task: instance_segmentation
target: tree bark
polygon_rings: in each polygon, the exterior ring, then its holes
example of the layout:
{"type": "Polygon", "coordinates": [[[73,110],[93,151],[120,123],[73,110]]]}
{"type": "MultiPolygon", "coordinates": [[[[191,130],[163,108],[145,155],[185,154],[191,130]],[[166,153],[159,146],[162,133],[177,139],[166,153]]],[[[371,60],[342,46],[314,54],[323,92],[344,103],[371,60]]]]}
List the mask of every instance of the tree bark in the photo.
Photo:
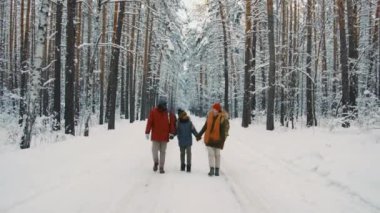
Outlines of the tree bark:
{"type": "Polygon", "coordinates": [[[54,96],[53,111],[54,119],[53,130],[60,130],[61,114],[61,53],[62,25],[63,5],[61,0],[57,0],[56,11],[56,23],[55,50],[55,62],[54,83],[54,96]]]}
{"type": "Polygon", "coordinates": [[[274,130],[274,112],[275,90],[275,77],[276,69],[275,64],[276,60],[275,57],[274,33],[275,35],[274,29],[274,25],[273,4],[273,0],[267,0],[268,27],[269,31],[268,31],[269,53],[269,72],[268,81],[269,87],[268,91],[267,108],[267,120],[266,129],[269,130],[274,130]]]}
{"type": "Polygon", "coordinates": [[[288,38],[287,23],[287,5],[286,1],[282,1],[282,31],[281,35],[282,39],[281,50],[282,50],[281,57],[282,55],[281,61],[282,59],[281,70],[281,74],[282,84],[280,88],[280,99],[281,97],[280,104],[280,122],[281,126],[285,125],[286,110],[285,97],[286,77],[288,54],[288,51],[286,47],[288,41],[287,36],[288,38]]]}
{"type": "Polygon", "coordinates": [[[252,66],[251,68],[252,62],[251,64],[252,56],[252,36],[251,32],[252,28],[252,23],[251,4],[251,0],[246,0],[246,6],[245,21],[246,25],[245,28],[245,57],[244,78],[244,93],[243,104],[242,123],[242,127],[248,127],[250,123],[251,117],[251,108],[250,101],[251,97],[250,90],[251,72],[252,66]]]}
{"type": "Polygon", "coordinates": [[[342,100],[343,120],[342,127],[349,127],[350,125],[348,117],[349,103],[349,85],[348,64],[347,46],[346,41],[346,35],[344,9],[345,11],[343,0],[337,0],[337,4],[339,17],[340,42],[340,58],[342,77],[342,100]]]}
{"type": "MultiPolygon", "coordinates": [[[[101,47],[100,58],[100,98],[99,117],[99,123],[101,126],[104,122],[104,84],[105,78],[104,80],[105,72],[105,47],[101,47]]],[[[107,19],[107,15],[106,10],[107,12],[105,5],[103,5],[102,14],[102,31],[101,42],[104,44],[106,41],[106,37],[107,37],[106,33],[107,19]]]]}
{"type": "Polygon", "coordinates": [[[148,60],[149,40],[149,36],[150,8],[150,3],[149,5],[150,0],[147,0],[146,18],[145,31],[145,36],[144,55],[144,60],[143,73],[142,86],[141,109],[140,120],[144,120],[147,116],[146,112],[147,110],[147,99],[148,91],[147,93],[148,86],[147,88],[148,80],[148,60]]]}
{"type": "Polygon", "coordinates": [[[76,35],[76,30],[74,22],[76,10],[76,0],[67,0],[67,14],[66,37],[66,55],[65,92],[65,133],[75,135],[75,109],[74,104],[75,98],[75,92],[74,88],[75,76],[76,71],[75,68],[75,59],[76,53],[75,49],[76,35]]]}
{"type": "MultiPolygon", "coordinates": [[[[37,39],[35,51],[35,66],[33,66],[33,71],[29,71],[30,78],[30,89],[27,96],[27,109],[24,128],[23,133],[21,140],[20,147],[22,149],[29,148],[30,146],[32,135],[32,131],[35,121],[37,114],[36,110],[38,99],[38,95],[40,88],[39,82],[43,64],[44,48],[46,40],[48,16],[49,8],[49,4],[48,0],[44,0],[40,3],[38,13],[39,16],[38,21],[37,39]]],[[[26,30],[29,31],[28,27],[26,30]]]]}
{"type": "Polygon", "coordinates": [[[224,96],[224,110],[228,112],[229,110],[229,101],[228,97],[229,93],[229,84],[228,61],[228,49],[227,32],[226,28],[227,22],[225,15],[224,6],[220,0],[219,2],[219,8],[221,16],[222,21],[223,37],[224,57],[224,79],[225,83],[224,96]]]}
{"type": "Polygon", "coordinates": [[[347,8],[348,24],[348,39],[349,43],[348,48],[349,48],[348,52],[349,62],[349,84],[350,82],[349,91],[349,110],[352,115],[351,118],[352,120],[358,116],[357,108],[357,104],[356,100],[358,95],[358,83],[357,66],[356,66],[359,55],[358,47],[359,45],[359,33],[357,13],[358,13],[357,5],[355,0],[346,0],[347,8]]]}
{"type": "Polygon", "coordinates": [[[312,0],[308,0],[307,3],[307,27],[306,25],[307,31],[307,47],[306,68],[306,74],[307,72],[306,81],[306,94],[307,122],[306,124],[308,127],[317,125],[316,124],[315,120],[315,116],[314,109],[315,111],[314,100],[314,83],[312,77],[312,72],[311,68],[312,64],[312,30],[313,32],[312,23],[313,2],[312,0]]]}
{"type": "MultiPolygon", "coordinates": [[[[108,127],[108,129],[115,129],[115,117],[116,105],[117,87],[117,83],[119,63],[120,48],[118,47],[113,47],[112,50],[112,54],[109,80],[107,94],[107,110],[109,114],[108,127]]],[[[118,16],[116,31],[115,40],[114,40],[116,45],[120,47],[121,41],[121,37],[122,33],[124,16],[125,6],[125,2],[120,2],[120,10],[118,16]]]]}

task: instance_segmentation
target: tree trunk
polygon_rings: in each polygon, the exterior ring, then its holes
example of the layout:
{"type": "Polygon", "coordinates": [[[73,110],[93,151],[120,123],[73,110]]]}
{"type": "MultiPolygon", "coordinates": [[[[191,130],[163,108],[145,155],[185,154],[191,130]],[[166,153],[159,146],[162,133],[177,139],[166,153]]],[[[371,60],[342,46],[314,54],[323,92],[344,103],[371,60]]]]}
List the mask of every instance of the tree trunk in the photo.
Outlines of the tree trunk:
{"type": "Polygon", "coordinates": [[[330,100],[332,102],[331,106],[331,110],[334,111],[337,107],[338,104],[334,101],[334,99],[338,91],[338,81],[336,75],[337,77],[339,67],[338,56],[338,22],[339,24],[338,15],[338,11],[335,5],[337,5],[337,2],[334,0],[334,7],[333,5],[334,11],[334,17],[335,15],[333,26],[333,76],[331,83],[332,83],[332,96],[334,97],[330,98],[330,100]]]}
{"type": "MultiPolygon", "coordinates": [[[[120,4],[116,3],[114,5],[113,23],[113,25],[112,43],[115,44],[116,35],[117,31],[117,25],[119,9],[119,5],[120,4]]],[[[107,124],[110,118],[110,105],[112,105],[108,102],[111,100],[110,95],[110,91],[111,93],[110,89],[109,91],[110,85],[107,85],[107,89],[106,104],[106,109],[105,120],[107,124]]],[[[112,58],[113,49],[111,46],[111,56],[112,58]]],[[[109,73],[108,80],[108,84],[110,80],[110,75],[109,73]]],[[[111,71],[110,72],[111,74],[111,71]]]]}
{"type": "Polygon", "coordinates": [[[124,14],[125,6],[125,2],[120,2],[120,10],[118,14],[117,26],[116,31],[115,39],[115,43],[118,47],[113,47],[112,50],[112,54],[109,80],[107,94],[107,110],[109,114],[108,129],[115,129],[115,116],[116,106],[117,86],[118,70],[119,64],[120,46],[121,42],[121,38],[123,26],[124,14]]]}
{"type": "Polygon", "coordinates": [[[349,48],[348,52],[349,62],[349,84],[350,82],[349,91],[349,110],[352,115],[354,115],[349,118],[353,119],[358,116],[356,99],[358,95],[358,83],[357,66],[356,66],[359,55],[358,47],[359,45],[359,34],[357,12],[358,14],[357,4],[355,0],[346,0],[347,5],[348,27],[348,39],[349,43],[348,48],[349,48]]]}
{"type": "Polygon", "coordinates": [[[229,101],[228,97],[229,91],[229,86],[228,67],[228,49],[227,32],[226,28],[227,22],[225,15],[224,6],[220,0],[219,2],[219,8],[221,16],[222,21],[223,37],[224,57],[224,79],[225,83],[224,98],[224,110],[228,112],[229,110],[229,101]]]}
{"type": "Polygon", "coordinates": [[[148,91],[147,93],[148,85],[147,87],[148,81],[148,62],[149,38],[149,33],[150,11],[150,7],[149,0],[147,0],[146,19],[145,36],[144,55],[144,66],[143,71],[142,88],[141,105],[140,120],[144,120],[147,116],[146,112],[147,110],[147,99],[148,91]]]}
{"type": "MultiPolygon", "coordinates": [[[[135,40],[136,18],[136,14],[133,14],[132,20],[131,41],[129,48],[128,57],[128,66],[130,78],[129,77],[130,84],[129,82],[130,90],[130,117],[130,123],[133,123],[135,120],[135,95],[136,91],[135,86],[135,80],[136,78],[135,73],[136,61],[138,60],[134,60],[134,56],[131,52],[135,52],[137,59],[137,54],[135,50],[137,43],[135,46],[136,41],[135,40]]],[[[136,40],[138,40],[137,36],[136,40]]],[[[136,10],[133,11],[136,12],[136,10]]],[[[140,14],[140,9],[139,12],[140,14]]]]}
{"type": "Polygon", "coordinates": [[[268,33],[269,51],[269,72],[268,81],[269,87],[268,91],[267,110],[267,120],[266,129],[269,130],[274,130],[274,112],[275,90],[275,76],[276,70],[275,64],[276,60],[275,58],[274,31],[274,25],[273,4],[273,0],[267,0],[268,25],[268,29],[269,29],[268,33]]]}
{"type": "MultiPolygon", "coordinates": [[[[251,45],[252,51],[252,56],[251,63],[250,68],[251,66],[250,81],[250,102],[249,123],[251,124],[254,115],[254,113],[252,117],[252,111],[256,111],[256,77],[255,72],[256,60],[257,32],[257,28],[258,22],[256,18],[253,18],[252,35],[252,47],[251,45]]],[[[257,4],[254,10],[253,8],[253,14],[257,14],[259,13],[257,9],[257,4]]]]}
{"type": "Polygon", "coordinates": [[[76,35],[76,30],[74,22],[75,18],[76,4],[76,0],[67,0],[67,14],[66,37],[66,57],[65,92],[65,133],[75,135],[75,108],[74,102],[75,92],[74,88],[75,76],[76,71],[75,68],[75,59],[76,53],[75,49],[76,35]]]}
{"type": "Polygon", "coordinates": [[[54,100],[53,109],[54,119],[53,130],[60,130],[61,114],[61,43],[62,25],[63,5],[61,0],[57,0],[56,11],[56,23],[55,50],[55,58],[54,91],[54,100]]]}
{"type": "Polygon", "coordinates": [[[286,1],[282,1],[282,31],[281,35],[282,39],[281,49],[282,51],[281,56],[282,54],[281,74],[282,84],[280,88],[280,99],[281,97],[280,104],[280,120],[281,126],[285,126],[286,107],[285,100],[285,96],[286,78],[287,64],[288,56],[287,58],[288,51],[286,47],[288,41],[287,40],[288,33],[287,28],[287,5],[286,1]]]}
{"type": "Polygon", "coordinates": [[[342,80],[342,100],[343,120],[342,127],[349,127],[350,125],[348,117],[349,103],[349,85],[348,64],[348,59],[347,50],[346,37],[345,22],[344,9],[345,11],[343,0],[337,0],[337,4],[339,17],[340,42],[340,60],[341,64],[342,80]]]}
{"type": "Polygon", "coordinates": [[[325,0],[322,0],[321,11],[321,21],[322,27],[321,32],[322,52],[322,96],[323,94],[322,101],[322,112],[323,116],[327,117],[328,107],[328,79],[327,60],[326,40],[326,24],[325,11],[326,9],[325,0]]]}
{"type": "Polygon", "coordinates": [[[26,12],[26,19],[24,24],[24,0],[22,0],[21,5],[21,30],[20,45],[21,43],[20,50],[21,50],[20,57],[21,61],[20,62],[21,68],[20,97],[21,95],[20,104],[20,117],[19,124],[23,126],[24,118],[25,114],[26,116],[27,111],[26,94],[27,94],[28,86],[28,72],[30,72],[30,68],[29,59],[30,56],[29,51],[30,47],[29,43],[29,33],[30,31],[29,27],[30,11],[30,1],[32,0],[28,0],[26,12]]]}
{"type": "MultiPolygon", "coordinates": [[[[39,85],[40,77],[42,71],[44,50],[45,43],[46,39],[49,8],[49,4],[48,0],[44,0],[40,2],[38,14],[38,22],[37,41],[35,51],[35,66],[33,66],[33,71],[30,71],[30,89],[27,96],[27,104],[28,104],[24,128],[23,135],[21,139],[20,148],[22,149],[29,148],[32,136],[32,131],[35,120],[37,115],[36,112],[36,107],[38,100],[38,96],[39,90],[41,85],[39,85]]],[[[29,31],[28,27],[26,30],[29,31]]]]}
{"type": "Polygon", "coordinates": [[[251,64],[252,56],[252,44],[253,44],[251,34],[252,26],[251,4],[251,0],[246,0],[246,9],[245,18],[246,22],[245,31],[245,57],[244,78],[244,95],[243,104],[242,123],[242,127],[248,127],[250,123],[251,117],[251,112],[250,97],[251,99],[250,88],[251,72],[252,66],[251,68],[252,62],[251,64]]]}
{"type": "Polygon", "coordinates": [[[308,0],[307,3],[307,27],[306,25],[307,31],[307,45],[306,72],[307,73],[306,80],[306,94],[307,122],[306,124],[308,127],[316,125],[315,121],[314,104],[314,84],[312,76],[312,71],[311,69],[312,63],[312,20],[313,4],[312,0],[308,0]]]}
{"type": "Polygon", "coordinates": [[[289,105],[288,103],[289,111],[289,119],[291,123],[292,127],[293,130],[294,128],[294,124],[295,106],[295,102],[296,86],[297,76],[295,70],[295,65],[293,57],[294,57],[296,48],[295,42],[296,36],[296,16],[297,18],[296,11],[296,1],[293,6],[294,7],[290,6],[289,29],[290,34],[289,37],[289,47],[288,68],[289,66],[288,72],[290,73],[289,80],[290,78],[289,85],[289,105]]]}
{"type": "MultiPolygon", "coordinates": [[[[104,84],[105,78],[104,80],[105,70],[105,47],[101,47],[100,60],[100,100],[99,119],[99,123],[100,125],[104,123],[104,84]]],[[[101,42],[104,44],[106,41],[106,35],[107,17],[106,8],[103,4],[102,17],[102,31],[101,42]]]]}
{"type": "Polygon", "coordinates": [[[83,36],[82,33],[82,25],[83,27],[82,18],[82,11],[83,7],[82,6],[82,1],[77,1],[77,6],[78,14],[75,21],[74,25],[76,25],[76,44],[75,51],[76,49],[75,68],[75,74],[74,79],[75,77],[75,82],[74,86],[75,92],[74,91],[75,99],[74,103],[75,111],[75,124],[76,126],[79,119],[80,113],[80,105],[81,85],[80,81],[81,75],[81,62],[82,64],[81,56],[81,51],[78,47],[81,45],[83,36]]]}
{"type": "Polygon", "coordinates": [[[14,48],[13,43],[14,45],[14,40],[16,40],[14,37],[15,27],[14,20],[17,15],[17,13],[14,13],[16,6],[14,6],[14,0],[11,0],[10,3],[10,14],[9,21],[10,25],[9,30],[9,41],[8,45],[9,51],[9,58],[8,69],[10,73],[8,78],[9,78],[8,88],[11,92],[13,90],[13,86],[14,60],[14,54],[13,52],[14,48]]]}
{"type": "MultiPolygon", "coordinates": [[[[128,51],[123,58],[123,60],[125,63],[125,67],[123,67],[123,71],[124,69],[126,73],[125,75],[124,96],[125,94],[124,100],[125,98],[124,114],[125,116],[124,117],[125,119],[129,119],[130,115],[129,104],[130,95],[129,97],[130,92],[130,88],[129,83],[130,85],[130,80],[129,80],[131,76],[130,77],[129,63],[130,63],[128,55],[129,53],[129,51],[128,51]]],[[[131,25],[131,15],[128,15],[127,17],[126,26],[124,26],[125,31],[124,33],[128,35],[130,35],[131,28],[133,28],[131,25]]],[[[131,37],[126,36],[124,40],[126,47],[131,37]]],[[[128,48],[129,50],[129,47],[131,44],[129,42],[128,48]]]]}

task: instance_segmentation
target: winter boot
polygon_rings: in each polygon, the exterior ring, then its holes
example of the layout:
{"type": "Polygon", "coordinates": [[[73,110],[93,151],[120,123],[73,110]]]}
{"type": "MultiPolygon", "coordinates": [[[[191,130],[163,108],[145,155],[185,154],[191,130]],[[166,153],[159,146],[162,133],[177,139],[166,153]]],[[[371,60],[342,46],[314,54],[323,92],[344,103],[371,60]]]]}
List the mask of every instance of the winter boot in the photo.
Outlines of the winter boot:
{"type": "Polygon", "coordinates": [[[219,176],[219,168],[215,168],[215,176],[219,176]]]}
{"type": "Polygon", "coordinates": [[[154,163],[153,171],[156,172],[158,169],[158,163],[154,163]]]}
{"type": "Polygon", "coordinates": [[[210,172],[208,174],[209,176],[213,176],[214,174],[214,167],[210,167],[210,172]]]}
{"type": "Polygon", "coordinates": [[[159,172],[162,174],[166,173],[165,172],[163,167],[160,167],[159,172]]]}
{"type": "Polygon", "coordinates": [[[185,171],[185,167],[186,165],[185,164],[181,164],[181,171],[185,171]]]}
{"type": "Polygon", "coordinates": [[[189,163],[186,168],[187,170],[187,172],[191,172],[191,165],[189,163]]]}

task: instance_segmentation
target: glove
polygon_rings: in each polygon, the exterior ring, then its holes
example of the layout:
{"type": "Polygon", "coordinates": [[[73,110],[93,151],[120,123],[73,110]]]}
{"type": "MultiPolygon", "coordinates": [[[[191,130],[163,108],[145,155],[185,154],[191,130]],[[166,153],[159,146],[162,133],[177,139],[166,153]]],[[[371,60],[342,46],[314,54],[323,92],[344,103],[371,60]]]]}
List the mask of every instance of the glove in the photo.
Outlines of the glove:
{"type": "Polygon", "coordinates": [[[169,139],[173,139],[174,137],[174,135],[173,134],[169,134],[169,139]]]}
{"type": "Polygon", "coordinates": [[[149,134],[145,134],[147,140],[151,139],[149,138],[149,134]]]}

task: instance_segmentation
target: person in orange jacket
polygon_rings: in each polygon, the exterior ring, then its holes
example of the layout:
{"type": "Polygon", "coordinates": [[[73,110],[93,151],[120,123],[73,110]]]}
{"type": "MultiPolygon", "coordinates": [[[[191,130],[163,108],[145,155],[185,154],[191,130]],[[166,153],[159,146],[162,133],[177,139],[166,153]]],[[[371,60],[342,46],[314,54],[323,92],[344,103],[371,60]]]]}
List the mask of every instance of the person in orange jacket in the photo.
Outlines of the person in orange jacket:
{"type": "Polygon", "coordinates": [[[210,170],[208,174],[210,176],[219,176],[220,166],[220,151],[223,149],[225,141],[228,135],[229,125],[228,116],[227,112],[223,111],[220,103],[214,103],[211,109],[208,114],[207,119],[202,129],[197,136],[197,141],[199,141],[205,132],[204,142],[207,147],[210,170]]]}
{"type": "Polygon", "coordinates": [[[176,120],[175,115],[167,110],[167,102],[165,97],[160,97],[159,100],[158,105],[150,111],[150,112],[145,131],[146,137],[149,141],[149,134],[152,133],[150,138],[152,142],[152,153],[154,164],[153,171],[157,171],[159,165],[159,171],[161,174],[165,173],[164,169],[166,150],[167,144],[169,141],[169,139],[173,139],[174,135],[176,131],[175,128],[176,120]],[[160,157],[158,157],[158,153],[160,153],[160,157]]]}

